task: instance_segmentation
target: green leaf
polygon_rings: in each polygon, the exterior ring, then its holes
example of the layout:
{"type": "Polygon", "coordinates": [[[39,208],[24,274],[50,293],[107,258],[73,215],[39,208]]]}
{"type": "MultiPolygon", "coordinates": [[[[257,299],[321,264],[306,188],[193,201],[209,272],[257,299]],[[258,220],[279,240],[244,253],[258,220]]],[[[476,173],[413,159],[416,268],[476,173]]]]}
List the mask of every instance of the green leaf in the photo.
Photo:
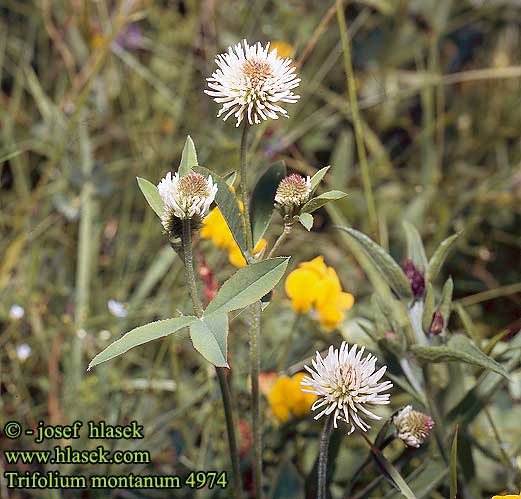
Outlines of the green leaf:
{"type": "Polygon", "coordinates": [[[412,260],[418,270],[423,274],[424,274],[427,269],[428,263],[423,244],[421,237],[416,227],[404,220],[403,225],[406,233],[408,258],[412,260]]]}
{"type": "Polygon", "coordinates": [[[380,450],[370,442],[364,434],[361,434],[370,446],[372,453],[377,465],[383,472],[385,477],[408,499],[417,499],[415,495],[412,491],[396,468],[391,464],[380,450]]]}
{"type": "Polygon", "coordinates": [[[444,321],[444,330],[448,323],[450,317],[452,301],[453,285],[453,281],[451,277],[449,277],[443,286],[440,301],[439,309],[444,321]]]}
{"type": "Polygon", "coordinates": [[[288,257],[280,257],[269,259],[241,268],[224,283],[206,309],[204,315],[206,316],[225,313],[245,307],[259,300],[270,291],[271,291],[282,277],[287,267],[289,259],[288,257]]]}
{"type": "Polygon", "coordinates": [[[233,186],[234,183],[236,178],[236,172],[234,171],[232,171],[222,177],[226,182],[229,186],[233,186]]]}
{"type": "Polygon", "coordinates": [[[311,193],[313,193],[316,189],[328,171],[331,167],[330,166],[326,166],[318,171],[318,172],[314,174],[310,181],[311,183],[311,193]]]}
{"type": "Polygon", "coordinates": [[[189,174],[193,167],[198,165],[198,161],[195,146],[193,141],[188,134],[182,153],[181,160],[178,171],[179,175],[182,176],[189,174]]]}
{"type": "Polygon", "coordinates": [[[183,316],[180,317],[152,322],[134,329],[112,343],[100,353],[95,356],[89,364],[88,370],[99,364],[112,359],[139,345],[155,340],[173,333],[184,327],[188,326],[198,318],[191,316],[183,316]]]}
{"type": "Polygon", "coordinates": [[[208,361],[218,367],[229,367],[227,360],[228,317],[226,313],[221,314],[215,314],[210,318],[207,317],[197,320],[190,325],[190,334],[193,345],[208,361]]]}
{"type": "Polygon", "coordinates": [[[428,267],[426,275],[426,282],[432,282],[436,278],[448,255],[454,243],[461,233],[461,232],[449,237],[442,242],[436,250],[429,261],[428,267]]]}
{"type": "Polygon", "coordinates": [[[314,221],[314,219],[312,215],[308,213],[301,213],[298,217],[299,221],[304,227],[308,232],[312,229],[314,221]]]}
{"type": "Polygon", "coordinates": [[[482,349],[483,351],[486,355],[490,355],[496,344],[502,340],[512,332],[509,328],[504,329],[506,330],[501,331],[488,340],[486,344],[482,349]]]}
{"type": "MultiPolygon", "coordinates": [[[[422,464],[406,478],[407,483],[418,499],[427,498],[431,497],[431,491],[438,487],[438,486],[444,479],[448,473],[448,470],[445,464],[438,461],[427,458],[426,460],[422,460],[422,464]]],[[[392,491],[385,495],[385,499],[398,499],[403,497],[397,492],[392,491]]]]}
{"type": "Polygon", "coordinates": [[[164,210],[164,204],[161,198],[158,190],[156,186],[149,181],[143,178],[137,177],[137,181],[140,188],[144,196],[148,203],[161,220],[164,210]]]}
{"type": "Polygon", "coordinates": [[[218,190],[215,199],[216,203],[228,225],[236,242],[244,255],[247,251],[246,234],[243,220],[243,216],[239,208],[239,205],[235,194],[231,191],[229,186],[223,178],[203,167],[198,166],[192,169],[208,178],[211,174],[213,181],[217,184],[218,190]]]}
{"type": "Polygon", "coordinates": [[[457,481],[457,453],[458,427],[456,427],[455,433],[453,439],[451,450],[450,471],[450,499],[456,499],[458,486],[457,481]]]}
{"type": "Polygon", "coordinates": [[[424,302],[424,307],[422,317],[422,328],[425,334],[428,334],[431,326],[434,312],[435,304],[435,295],[433,287],[431,283],[428,283],[426,287],[426,292],[424,302]]]}
{"type": "Polygon", "coordinates": [[[306,213],[312,213],[326,204],[333,201],[343,198],[347,196],[347,194],[341,191],[336,190],[332,190],[322,194],[316,197],[311,199],[302,207],[301,212],[306,213]]]}
{"type": "Polygon", "coordinates": [[[304,485],[304,481],[299,472],[289,458],[287,458],[281,462],[274,476],[270,493],[267,497],[271,499],[281,498],[292,499],[299,499],[305,496],[304,485]]]}
{"type": "MultiPolygon", "coordinates": [[[[479,335],[478,335],[474,324],[471,318],[464,308],[461,304],[456,302],[455,309],[465,329],[465,330],[472,339],[477,340],[479,339],[479,335]]],[[[488,352],[484,350],[487,355],[490,354],[490,351],[488,352]]]]}
{"type": "Polygon", "coordinates": [[[426,363],[455,362],[462,362],[484,368],[494,372],[508,379],[509,375],[503,366],[490,357],[486,355],[478,348],[474,345],[468,337],[459,334],[451,337],[447,345],[441,346],[424,346],[412,345],[411,351],[419,361],[426,363]]]}
{"type": "Polygon", "coordinates": [[[284,161],[280,161],[270,166],[257,182],[253,190],[252,194],[250,210],[250,217],[252,225],[253,242],[254,247],[263,236],[269,225],[273,215],[275,193],[280,182],[286,175],[286,167],[284,161]]]}
{"type": "Polygon", "coordinates": [[[339,229],[346,232],[359,243],[378,268],[381,274],[394,291],[402,298],[411,299],[412,295],[411,287],[408,280],[403,271],[391,256],[386,253],[384,249],[363,233],[351,228],[339,227],[339,229]]]}

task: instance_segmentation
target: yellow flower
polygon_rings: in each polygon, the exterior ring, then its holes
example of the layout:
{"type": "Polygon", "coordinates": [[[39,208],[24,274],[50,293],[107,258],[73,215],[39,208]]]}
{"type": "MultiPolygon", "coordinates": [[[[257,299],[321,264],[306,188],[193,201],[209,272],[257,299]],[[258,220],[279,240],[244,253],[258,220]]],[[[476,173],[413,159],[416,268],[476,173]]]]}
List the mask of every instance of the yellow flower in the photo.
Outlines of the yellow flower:
{"type": "Polygon", "coordinates": [[[341,284],[335,270],[325,264],[323,257],[319,256],[308,262],[301,263],[298,268],[291,272],[286,279],[285,286],[286,293],[291,300],[293,309],[299,313],[307,313],[314,307],[321,324],[326,331],[331,331],[344,319],[346,311],[354,305],[354,295],[342,291],[341,284]]]}
{"type": "Polygon", "coordinates": [[[300,383],[306,374],[304,373],[298,373],[291,378],[295,382],[299,392],[299,395],[294,402],[292,411],[295,416],[299,418],[305,416],[310,413],[311,407],[316,400],[318,396],[311,394],[302,392],[300,383]]]}
{"type": "MultiPolygon", "coordinates": [[[[215,246],[221,249],[227,249],[230,263],[237,267],[242,267],[246,265],[246,262],[219,208],[214,208],[204,219],[200,234],[203,239],[210,239],[215,246]]],[[[267,241],[261,238],[254,249],[254,255],[256,256],[266,247],[267,241]]]]}
{"type": "Polygon", "coordinates": [[[291,45],[283,41],[277,40],[270,42],[270,51],[277,49],[277,54],[280,58],[284,59],[285,58],[289,58],[293,57],[294,53],[294,49],[291,45]]]}
{"type": "Polygon", "coordinates": [[[218,208],[214,208],[203,220],[203,226],[200,232],[201,237],[205,239],[211,239],[212,243],[219,248],[224,249],[228,249],[233,241],[235,242],[232,234],[222,214],[218,208]]]}
{"type": "Polygon", "coordinates": [[[99,49],[105,46],[107,42],[107,40],[102,33],[94,33],[91,39],[91,44],[92,48],[97,49],[99,49]]]}
{"type": "MultiPolygon", "coordinates": [[[[246,261],[237,243],[233,239],[233,243],[228,247],[229,257],[229,262],[233,265],[237,267],[242,267],[246,265],[246,261]]],[[[266,247],[267,241],[262,238],[258,242],[253,251],[255,256],[258,256],[261,251],[266,247]]]]}
{"type": "Polygon", "coordinates": [[[521,499],[521,491],[519,495],[509,495],[501,496],[497,495],[492,497],[492,499],[521,499]]]}
{"type": "Polygon", "coordinates": [[[267,397],[274,416],[281,422],[285,422],[292,417],[300,418],[306,416],[311,411],[311,407],[317,397],[315,395],[303,393],[301,390],[300,382],[305,374],[299,373],[292,377],[284,376],[279,377],[275,382],[268,393],[267,397]]]}

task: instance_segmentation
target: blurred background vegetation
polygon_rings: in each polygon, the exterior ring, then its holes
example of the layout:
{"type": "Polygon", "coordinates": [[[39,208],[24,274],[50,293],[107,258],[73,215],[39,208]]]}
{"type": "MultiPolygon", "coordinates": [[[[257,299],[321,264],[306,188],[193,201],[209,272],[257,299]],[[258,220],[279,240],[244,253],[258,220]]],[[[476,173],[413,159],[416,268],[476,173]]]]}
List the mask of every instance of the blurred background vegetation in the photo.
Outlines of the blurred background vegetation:
{"type": "MultiPolygon", "coordinates": [[[[157,182],[168,170],[176,170],[187,133],[194,139],[201,164],[223,174],[237,168],[240,131],[216,118],[217,107],[203,92],[206,77],[213,71],[215,55],[243,38],[274,42],[295,60],[301,75],[300,102],[290,108],[290,117],[256,127],[251,168],[258,172],[280,158],[293,170],[307,175],[331,163],[326,184],[350,194],[329,211],[318,211],[314,231],[295,230],[282,252],[293,255],[292,265],[322,253],[357,301],[347,320],[327,341],[336,342],[341,334],[350,342],[362,335],[355,322],[369,316],[371,285],[332,225],[341,222],[371,233],[357,158],[334,2],[207,0],[120,1],[2,0],[0,6],[0,289],[1,420],[17,419],[28,427],[42,419],[51,424],[70,424],[75,418],[104,419],[114,424],[136,419],[145,426],[146,442],[117,443],[124,448],[145,447],[152,452],[153,465],[113,466],[107,473],[184,473],[193,469],[223,469],[228,467],[223,417],[214,373],[191,347],[187,334],[149,344],[86,374],[86,363],[110,341],[136,325],[190,310],[181,266],[136,185],[136,175],[157,182]]],[[[361,117],[378,215],[378,239],[399,261],[405,258],[402,220],[409,220],[422,232],[428,255],[450,233],[465,230],[444,271],[455,281],[455,299],[471,316],[478,335],[487,339],[503,331],[509,339],[521,328],[520,202],[521,198],[521,4],[515,0],[364,0],[344,3],[352,44],[361,117]]],[[[280,426],[267,413],[265,459],[272,497],[298,497],[315,458],[319,428],[309,419],[280,426]]],[[[244,478],[250,484],[248,453],[247,332],[238,318],[230,337],[234,387],[241,412],[244,478]]],[[[519,370],[506,390],[497,393],[493,411],[510,445],[506,451],[517,467],[521,467],[521,375],[519,370]]],[[[265,318],[263,370],[277,369],[273,358],[294,317],[280,286],[276,311],[265,318]]],[[[474,478],[484,498],[507,488],[505,474],[490,455],[475,453],[479,471],[474,478]]],[[[335,473],[337,497],[358,463],[363,441],[354,435],[343,447],[335,473]]],[[[220,283],[233,271],[224,255],[203,240],[196,251],[220,283]]],[[[315,324],[304,322],[292,356],[295,361],[311,355],[323,339],[315,324]]],[[[117,497],[163,497],[161,493],[126,491],[117,497]]],[[[490,424],[476,420],[485,443],[493,433],[490,424]]],[[[7,441],[2,437],[2,447],[33,447],[30,441],[7,441]]],[[[96,466],[85,467],[84,473],[100,473],[96,466]]],[[[268,235],[278,235],[279,219],[268,235]]],[[[463,327],[454,316],[452,330],[463,327]]]]}

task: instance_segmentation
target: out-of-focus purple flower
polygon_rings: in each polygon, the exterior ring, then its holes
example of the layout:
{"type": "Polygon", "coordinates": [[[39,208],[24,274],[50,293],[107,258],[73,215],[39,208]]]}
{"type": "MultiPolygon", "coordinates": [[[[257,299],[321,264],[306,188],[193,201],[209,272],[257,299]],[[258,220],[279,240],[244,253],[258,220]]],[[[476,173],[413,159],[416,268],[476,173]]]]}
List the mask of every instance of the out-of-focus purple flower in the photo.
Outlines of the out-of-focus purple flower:
{"type": "Polygon", "coordinates": [[[136,50],[142,48],[142,35],[141,28],[135,23],[124,27],[116,38],[115,43],[120,47],[127,50],[131,51],[136,50]]]}

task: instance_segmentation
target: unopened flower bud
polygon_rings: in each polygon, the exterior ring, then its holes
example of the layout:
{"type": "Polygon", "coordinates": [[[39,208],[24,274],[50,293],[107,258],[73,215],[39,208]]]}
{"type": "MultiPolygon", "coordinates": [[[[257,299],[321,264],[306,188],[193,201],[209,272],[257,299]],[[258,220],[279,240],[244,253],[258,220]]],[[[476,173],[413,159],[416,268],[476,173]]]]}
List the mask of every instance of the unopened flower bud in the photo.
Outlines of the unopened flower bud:
{"type": "Polygon", "coordinates": [[[309,176],[305,178],[298,174],[291,174],[281,180],[277,189],[275,197],[275,202],[276,206],[284,216],[290,215],[291,216],[297,213],[299,208],[305,204],[309,199],[311,191],[311,181],[309,176]]]}
{"type": "Polygon", "coordinates": [[[433,318],[430,327],[429,332],[434,335],[437,335],[442,333],[444,328],[444,320],[442,314],[440,310],[436,310],[433,315],[433,318]]]}
{"type": "Polygon", "coordinates": [[[425,282],[423,274],[417,269],[412,260],[408,259],[404,262],[403,269],[406,276],[409,281],[414,298],[419,298],[423,296],[425,289],[425,282]]]}
{"type": "Polygon", "coordinates": [[[217,185],[213,183],[212,177],[210,175],[207,180],[203,175],[192,172],[180,177],[177,172],[173,175],[169,172],[161,181],[158,186],[159,193],[164,203],[164,212],[162,218],[162,223],[167,233],[172,234],[176,232],[174,229],[178,224],[175,219],[186,220],[195,219],[196,224],[200,222],[208,212],[217,192],[217,185]]]}
{"type": "Polygon", "coordinates": [[[421,412],[413,410],[412,406],[408,405],[394,416],[393,422],[397,430],[397,435],[408,447],[420,447],[428,437],[434,425],[434,422],[431,417],[421,412]]]}

